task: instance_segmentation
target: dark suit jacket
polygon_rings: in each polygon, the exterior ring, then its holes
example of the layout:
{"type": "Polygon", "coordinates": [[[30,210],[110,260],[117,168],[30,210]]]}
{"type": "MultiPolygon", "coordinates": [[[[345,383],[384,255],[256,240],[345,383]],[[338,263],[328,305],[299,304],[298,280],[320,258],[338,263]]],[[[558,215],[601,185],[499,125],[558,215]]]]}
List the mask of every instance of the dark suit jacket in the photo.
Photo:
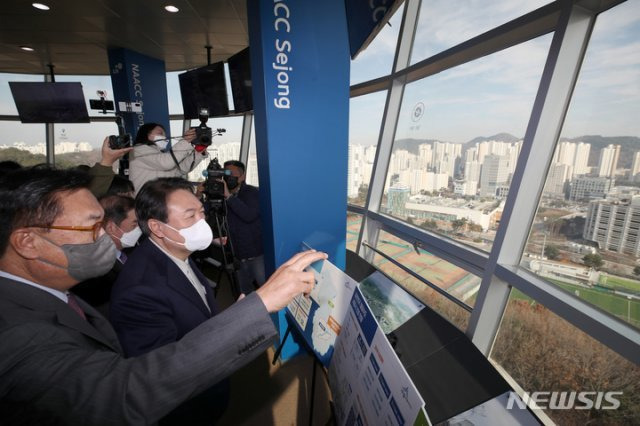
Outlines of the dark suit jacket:
{"type": "MultiPolygon", "coordinates": [[[[129,257],[113,287],[109,311],[109,318],[117,333],[126,356],[138,356],[178,340],[202,323],[217,314],[218,310],[212,291],[207,279],[198,269],[193,261],[189,259],[190,264],[198,279],[205,288],[209,310],[189,280],[176,264],[149,239],[141,243],[129,257]]],[[[212,424],[211,420],[220,417],[226,408],[229,396],[229,382],[225,380],[211,388],[194,400],[190,400],[187,407],[180,407],[179,413],[170,415],[177,420],[166,424],[182,422],[193,425],[202,424],[212,424]]]]}
{"type": "Polygon", "coordinates": [[[87,316],[86,322],[66,304],[47,292],[22,283],[0,277],[0,418],[3,425],[23,424],[72,425],[133,425],[154,423],[192,395],[198,394],[252,360],[272,343],[276,330],[262,302],[256,294],[251,294],[201,325],[178,341],[135,358],[125,359],[114,331],[107,321],[89,305],[78,300],[87,316]]]}
{"type": "Polygon", "coordinates": [[[229,232],[234,254],[237,259],[244,259],[256,257],[262,255],[264,252],[260,211],[259,189],[253,186],[242,183],[241,188],[235,196],[229,197],[226,201],[229,232]]]}

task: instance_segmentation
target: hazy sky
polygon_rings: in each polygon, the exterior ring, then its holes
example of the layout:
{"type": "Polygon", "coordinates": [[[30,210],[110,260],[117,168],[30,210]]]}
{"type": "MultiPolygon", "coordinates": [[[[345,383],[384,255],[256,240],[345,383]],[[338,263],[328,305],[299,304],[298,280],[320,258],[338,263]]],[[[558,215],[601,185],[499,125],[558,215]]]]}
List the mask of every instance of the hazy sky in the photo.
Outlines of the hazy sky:
{"type": "MultiPolygon", "coordinates": [[[[477,136],[489,136],[503,131],[523,138],[546,58],[552,35],[550,34],[408,85],[404,94],[396,137],[427,138],[464,143],[477,136]],[[416,106],[423,108],[424,113],[418,121],[413,116],[416,106]]],[[[589,134],[609,136],[640,136],[640,126],[637,119],[640,103],[640,0],[630,0],[602,14],[598,18],[563,129],[563,136],[574,137],[589,134]]],[[[449,0],[423,2],[412,59],[415,63],[549,2],[537,0],[465,0],[463,6],[452,8],[449,0]]],[[[403,9],[402,5],[370,46],[351,63],[351,83],[355,84],[390,73],[403,9]]],[[[351,99],[350,139],[352,143],[373,144],[377,142],[386,94],[385,92],[351,99]]],[[[64,130],[71,141],[86,141],[97,147],[105,135],[116,132],[115,124],[107,123],[56,125],[56,137],[64,130]]],[[[0,121],[0,144],[21,141],[32,143],[44,141],[44,126],[14,122],[0,121]]],[[[0,114],[17,114],[7,81],[42,81],[42,76],[0,74],[0,114]]],[[[210,119],[210,127],[226,127],[227,133],[213,142],[240,142],[242,118],[210,119]]],[[[96,89],[107,90],[111,100],[113,95],[109,76],[81,78],[86,99],[96,98],[96,89]]],[[[177,73],[168,73],[169,112],[176,115],[182,112],[177,73]]],[[[181,121],[171,122],[173,136],[180,133],[181,121]]],[[[56,76],[56,81],[79,81],[78,77],[56,76]]]]}

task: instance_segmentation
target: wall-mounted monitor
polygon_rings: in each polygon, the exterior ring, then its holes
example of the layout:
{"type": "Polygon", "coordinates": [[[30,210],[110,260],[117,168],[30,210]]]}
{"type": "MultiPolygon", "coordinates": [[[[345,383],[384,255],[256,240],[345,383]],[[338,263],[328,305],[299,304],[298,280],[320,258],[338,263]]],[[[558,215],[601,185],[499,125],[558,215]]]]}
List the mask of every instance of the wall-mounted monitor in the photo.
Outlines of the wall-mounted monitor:
{"type": "Polygon", "coordinates": [[[228,63],[230,79],[230,83],[234,105],[234,112],[244,112],[253,110],[252,87],[250,59],[250,53],[249,46],[229,58],[228,63]]]}
{"type": "Polygon", "coordinates": [[[198,119],[199,108],[208,108],[210,116],[225,116],[229,114],[226,85],[224,73],[224,62],[219,62],[186,72],[178,75],[184,114],[185,119],[198,119]]]}
{"type": "Polygon", "coordinates": [[[81,83],[77,82],[8,82],[22,123],[86,123],[90,122],[81,83]]]}

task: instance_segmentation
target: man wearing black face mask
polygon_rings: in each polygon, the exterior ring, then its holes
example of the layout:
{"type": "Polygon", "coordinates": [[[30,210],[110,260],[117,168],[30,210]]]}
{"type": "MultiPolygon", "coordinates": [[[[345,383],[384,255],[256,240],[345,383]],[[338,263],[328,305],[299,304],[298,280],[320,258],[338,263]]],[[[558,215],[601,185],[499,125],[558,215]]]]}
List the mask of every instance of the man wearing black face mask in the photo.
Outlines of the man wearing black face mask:
{"type": "MultiPolygon", "coordinates": [[[[313,252],[300,253],[281,266],[260,289],[204,322],[178,341],[137,357],[125,359],[116,335],[108,321],[87,303],[70,295],[69,290],[81,280],[105,273],[115,261],[115,247],[100,225],[103,217],[103,209],[88,189],[89,176],[79,172],[37,168],[15,171],[0,179],[0,417],[2,425],[47,424],[125,425],[153,424],[183,402],[219,382],[253,359],[270,345],[277,334],[269,315],[285,307],[296,296],[313,290],[314,274],[304,271],[311,263],[327,257],[323,253],[313,252]]],[[[182,233],[171,234],[177,243],[182,241],[182,233]]],[[[183,244],[191,246],[188,236],[183,244]]]]}
{"type": "Polygon", "coordinates": [[[230,170],[232,178],[224,180],[226,205],[230,239],[235,257],[239,262],[236,274],[241,293],[248,294],[254,290],[254,282],[258,287],[265,283],[265,274],[261,220],[260,213],[259,191],[256,187],[246,184],[246,169],[244,163],[233,160],[224,163],[224,169],[230,170]]]}

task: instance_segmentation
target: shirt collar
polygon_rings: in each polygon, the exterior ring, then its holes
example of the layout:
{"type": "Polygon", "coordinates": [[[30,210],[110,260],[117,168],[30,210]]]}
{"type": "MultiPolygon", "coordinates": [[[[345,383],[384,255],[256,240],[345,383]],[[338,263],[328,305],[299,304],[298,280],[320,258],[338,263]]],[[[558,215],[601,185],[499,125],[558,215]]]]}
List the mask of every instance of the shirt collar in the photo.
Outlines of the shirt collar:
{"type": "Polygon", "coordinates": [[[0,270],[0,277],[3,277],[26,284],[47,292],[51,294],[66,303],[68,302],[68,298],[66,293],[62,291],[41,285],[21,277],[12,274],[4,271],[0,270]]]}
{"type": "Polygon", "coordinates": [[[150,237],[149,236],[149,240],[159,249],[170,258],[170,259],[179,264],[184,264],[188,265],[188,257],[184,260],[178,258],[173,255],[157,243],[150,237]]]}

